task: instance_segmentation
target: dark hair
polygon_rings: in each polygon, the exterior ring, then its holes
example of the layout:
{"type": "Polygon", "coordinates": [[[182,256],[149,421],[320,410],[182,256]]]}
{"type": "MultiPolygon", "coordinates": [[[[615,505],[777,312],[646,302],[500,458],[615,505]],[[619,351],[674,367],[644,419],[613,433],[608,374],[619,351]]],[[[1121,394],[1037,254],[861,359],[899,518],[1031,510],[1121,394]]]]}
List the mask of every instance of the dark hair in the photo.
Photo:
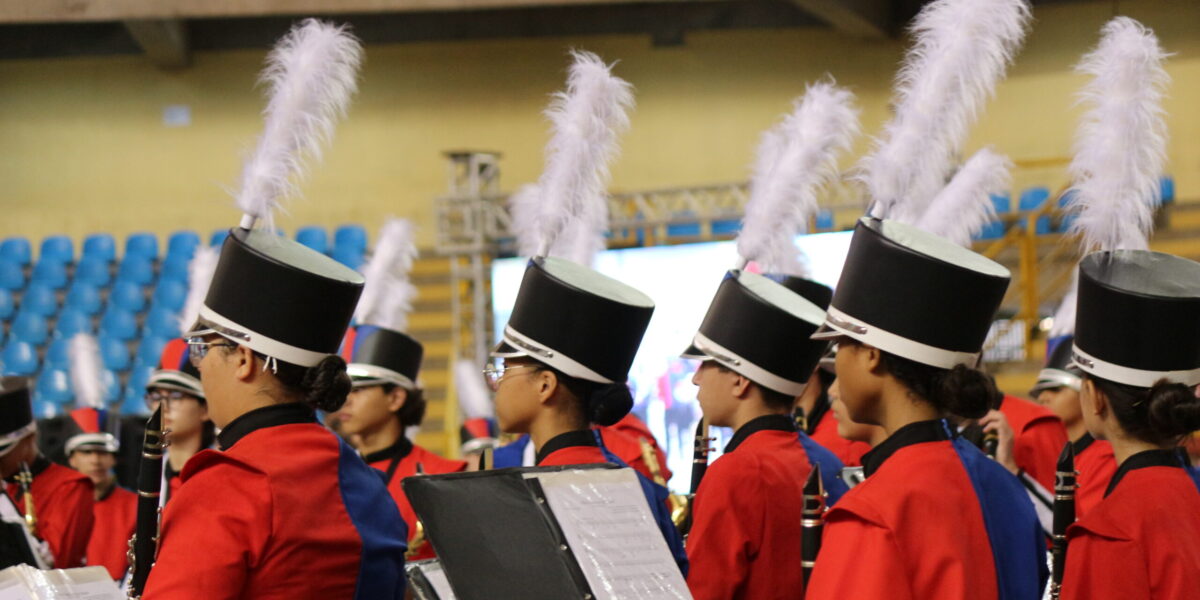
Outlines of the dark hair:
{"type": "MultiPolygon", "coordinates": [[[[424,397],[423,390],[419,388],[407,390],[406,400],[404,404],[399,410],[394,413],[401,423],[402,427],[418,426],[422,423],[427,407],[427,403],[424,397]]],[[[398,387],[396,384],[389,383],[381,385],[384,396],[391,394],[398,387]]]]}
{"type": "Polygon", "coordinates": [[[1085,375],[1108,399],[1119,425],[1130,435],[1143,441],[1160,446],[1177,444],[1183,436],[1200,429],[1200,399],[1192,389],[1184,384],[1161,379],[1149,388],[1126,385],[1090,375],[1085,375]]]}
{"type": "MultiPolygon", "coordinates": [[[[775,409],[782,409],[791,410],[796,403],[796,397],[791,395],[774,390],[750,380],[752,384],[759,390],[765,404],[769,407],[775,409]]],[[[737,372],[717,362],[713,361],[714,366],[723,372],[737,372]]]]}
{"type": "Polygon", "coordinates": [[[328,355],[314,367],[304,367],[278,360],[278,368],[275,375],[287,390],[301,397],[303,402],[312,408],[332,413],[342,407],[351,389],[351,381],[346,372],[346,362],[338,355],[328,355]]]}
{"type": "Polygon", "coordinates": [[[216,436],[215,425],[211,419],[210,419],[202,423],[201,432],[201,449],[212,448],[216,442],[216,436]]]}
{"type": "Polygon", "coordinates": [[[535,372],[546,371],[554,373],[558,381],[573,396],[582,401],[585,417],[588,423],[593,423],[603,426],[611,426],[618,422],[633,408],[633,398],[626,384],[622,382],[608,384],[598,383],[567,375],[556,369],[539,362],[534,362],[535,372]]]}
{"type": "MultiPolygon", "coordinates": [[[[887,372],[915,394],[929,402],[941,413],[972,419],[983,417],[990,409],[996,408],[1003,397],[996,387],[993,379],[982,371],[959,364],[949,370],[924,364],[881,350],[882,363],[887,372]]],[[[846,337],[841,343],[862,346],[861,342],[846,337]]]]}

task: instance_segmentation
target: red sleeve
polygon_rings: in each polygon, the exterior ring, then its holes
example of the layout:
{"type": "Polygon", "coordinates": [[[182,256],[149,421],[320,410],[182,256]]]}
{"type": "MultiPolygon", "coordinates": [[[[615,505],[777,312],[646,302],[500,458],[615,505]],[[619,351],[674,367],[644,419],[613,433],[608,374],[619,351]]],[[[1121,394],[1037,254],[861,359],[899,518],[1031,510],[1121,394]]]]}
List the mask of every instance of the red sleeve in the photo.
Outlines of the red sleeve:
{"type": "Polygon", "coordinates": [[[756,482],[744,474],[756,471],[740,467],[729,461],[737,455],[731,454],[716,460],[706,473],[692,505],[693,523],[686,545],[689,562],[687,583],[695,600],[727,600],[738,596],[738,590],[744,586],[749,570],[750,558],[756,554],[757,548],[751,532],[761,531],[762,510],[741,509],[751,500],[757,497],[756,482]]]}
{"type": "Polygon", "coordinates": [[[232,600],[242,598],[248,572],[261,562],[272,527],[272,499],[265,475],[235,462],[209,457],[213,463],[200,467],[179,489],[177,496],[169,502],[164,515],[160,550],[143,595],[144,600],[232,600]]]}
{"type": "Polygon", "coordinates": [[[34,489],[34,499],[38,520],[38,536],[48,543],[55,558],[55,568],[70,568],[84,566],[86,551],[94,526],[93,499],[93,486],[90,480],[83,476],[74,477],[75,471],[70,471],[71,477],[49,487],[47,492],[41,494],[39,489],[34,489]]]}
{"type": "Polygon", "coordinates": [[[1048,490],[1054,490],[1056,462],[1068,440],[1064,425],[1056,418],[1042,418],[1032,422],[1014,440],[1014,459],[1018,467],[1028,473],[1048,490]]]}
{"type": "MultiPolygon", "coordinates": [[[[1151,600],[1150,585],[1144,565],[1148,564],[1145,556],[1136,543],[1124,540],[1116,540],[1086,533],[1074,537],[1069,541],[1061,600],[1151,600]]],[[[1167,595],[1162,597],[1184,597],[1167,595]]]]}
{"type": "Polygon", "coordinates": [[[827,524],[824,529],[822,544],[811,579],[807,586],[806,600],[915,600],[907,583],[910,579],[899,548],[890,530],[844,512],[842,518],[827,524]]]}

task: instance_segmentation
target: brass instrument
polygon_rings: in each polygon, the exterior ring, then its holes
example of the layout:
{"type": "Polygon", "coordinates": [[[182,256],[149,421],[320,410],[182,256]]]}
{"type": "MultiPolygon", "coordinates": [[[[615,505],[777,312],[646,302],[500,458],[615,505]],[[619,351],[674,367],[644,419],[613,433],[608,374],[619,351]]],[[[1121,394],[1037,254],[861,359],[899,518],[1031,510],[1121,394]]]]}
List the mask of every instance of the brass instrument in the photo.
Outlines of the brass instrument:
{"type": "MultiPolygon", "coordinates": [[[[643,460],[647,466],[655,483],[667,489],[668,483],[663,475],[652,445],[645,438],[638,438],[643,460]]],[[[686,496],[669,492],[668,499],[671,520],[678,529],[690,514],[690,499],[686,496]]]]}
{"type": "Polygon", "coordinates": [[[24,517],[25,525],[31,536],[38,539],[37,520],[34,499],[32,492],[32,488],[33,476],[28,464],[23,462],[20,466],[20,470],[16,477],[17,482],[19,482],[22,491],[24,507],[24,517]]]}

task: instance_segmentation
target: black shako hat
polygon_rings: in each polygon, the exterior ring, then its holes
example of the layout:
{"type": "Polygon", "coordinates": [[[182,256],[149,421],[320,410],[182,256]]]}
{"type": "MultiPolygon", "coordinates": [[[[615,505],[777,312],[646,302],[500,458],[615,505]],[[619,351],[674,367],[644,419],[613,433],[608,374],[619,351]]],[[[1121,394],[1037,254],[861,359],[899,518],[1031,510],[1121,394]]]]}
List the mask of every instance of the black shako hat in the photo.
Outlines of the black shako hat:
{"type": "Polygon", "coordinates": [[[801,296],[824,311],[828,309],[833,296],[833,289],[814,280],[796,276],[766,273],[765,276],[801,296]]]}
{"type": "Polygon", "coordinates": [[[624,383],[654,310],[654,303],[647,295],[627,285],[574,262],[554,257],[538,257],[530,259],[502,339],[491,355],[504,358],[527,356],[573,377],[603,384],[624,383]]]}
{"type": "Polygon", "coordinates": [[[190,349],[185,339],[178,338],[169,341],[164,347],[158,368],[152,373],[146,384],[147,391],[158,388],[182,392],[193,396],[202,401],[206,399],[205,393],[201,384],[199,370],[191,364],[190,356],[190,349]]]}
{"type": "Polygon", "coordinates": [[[1068,335],[1051,340],[1053,344],[1044,366],[1039,373],[1037,382],[1030,392],[1031,396],[1035,397],[1044,390],[1062,387],[1066,387],[1079,391],[1081,387],[1081,372],[1078,367],[1073,361],[1073,336],[1068,335]]]}
{"type": "Polygon", "coordinates": [[[683,352],[683,357],[714,361],[746,377],[757,384],[780,393],[796,396],[802,394],[828,343],[809,338],[821,326],[825,317],[823,309],[804,297],[773,279],[745,271],[731,270],[726,274],[690,347],[683,352]]]}
{"type": "Polygon", "coordinates": [[[372,325],[360,325],[348,329],[340,351],[347,364],[347,372],[355,388],[389,384],[393,384],[410,391],[418,387],[417,380],[423,356],[423,346],[411,336],[394,330],[372,325]]]}
{"type": "Polygon", "coordinates": [[[1073,357],[1075,364],[1084,372],[1116,383],[1148,388],[1161,379],[1192,386],[1200,384],[1200,263],[1167,254],[1142,250],[1116,250],[1091,253],[1082,259],[1079,266],[1079,281],[1073,357]]]}
{"type": "Polygon", "coordinates": [[[975,366],[996,312],[1008,287],[1011,272],[1000,264],[938,236],[896,221],[864,217],[856,225],[844,267],[822,329],[813,336],[817,339],[829,339],[846,336],[898,356],[937,368],[950,369],[958,365],[975,366]]]}
{"type": "Polygon", "coordinates": [[[262,230],[249,230],[237,227],[232,229],[223,246],[195,331],[187,333],[185,337],[215,333],[269,357],[304,367],[312,367],[337,351],[352,317],[365,281],[359,273],[322,254],[284,237],[262,230]]]}
{"type": "Polygon", "coordinates": [[[36,431],[36,422],[34,421],[30,397],[29,382],[26,378],[9,376],[0,378],[0,457],[10,450],[22,439],[36,431]]]}

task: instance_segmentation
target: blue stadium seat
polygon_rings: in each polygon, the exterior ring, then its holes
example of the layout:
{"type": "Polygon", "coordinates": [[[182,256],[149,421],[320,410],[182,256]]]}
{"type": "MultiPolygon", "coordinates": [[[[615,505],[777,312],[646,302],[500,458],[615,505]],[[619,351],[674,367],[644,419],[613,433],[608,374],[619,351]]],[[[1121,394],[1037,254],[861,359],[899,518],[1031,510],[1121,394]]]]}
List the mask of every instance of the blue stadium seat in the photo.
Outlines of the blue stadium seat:
{"type": "Polygon", "coordinates": [[[110,338],[123,341],[135,338],[138,334],[138,328],[136,319],[133,314],[111,305],[105,312],[100,323],[99,333],[110,338]]]}
{"type": "Polygon", "coordinates": [[[152,309],[148,314],[145,321],[145,335],[166,338],[172,338],[179,337],[180,333],[179,314],[177,310],[172,310],[166,307],[159,306],[152,309]]]}
{"type": "Polygon", "coordinates": [[[328,251],[328,237],[325,229],[317,226],[309,226],[300,228],[297,232],[296,237],[297,242],[318,252],[325,253],[328,251]]]}
{"type": "Polygon", "coordinates": [[[26,310],[20,310],[12,322],[9,339],[25,341],[35,346],[41,346],[47,339],[49,334],[46,318],[42,315],[26,310]]]}
{"type": "Polygon", "coordinates": [[[109,296],[109,307],[114,306],[131,313],[139,313],[146,307],[146,299],[141,285],[132,281],[118,280],[113,286],[109,296]]]}
{"type": "Polygon", "coordinates": [[[338,246],[334,248],[331,256],[335,260],[353,269],[357,269],[363,264],[364,260],[363,253],[349,247],[338,246]]]}
{"type": "Polygon", "coordinates": [[[39,261],[49,258],[64,263],[70,263],[74,261],[74,249],[72,240],[68,237],[64,235],[54,235],[46,238],[42,241],[39,254],[39,261]]]}
{"type": "Polygon", "coordinates": [[[832,230],[835,226],[834,214],[830,209],[819,209],[819,210],[815,217],[815,229],[820,230],[832,230]]]}
{"type": "Polygon", "coordinates": [[[182,309],[186,301],[188,290],[186,283],[177,280],[161,278],[155,288],[153,295],[153,306],[161,307],[169,310],[176,313],[182,309]]]}
{"type": "Polygon", "coordinates": [[[136,364],[141,365],[155,365],[160,361],[163,349],[169,338],[159,336],[151,332],[147,332],[139,344],[136,357],[136,364]]]}
{"type": "Polygon", "coordinates": [[[75,308],[64,308],[59,314],[55,327],[54,337],[61,339],[69,339],[79,333],[92,334],[92,321],[91,316],[75,308]]]}
{"type": "Polygon", "coordinates": [[[26,283],[23,267],[19,263],[14,260],[0,256],[0,289],[15,291],[23,289],[26,283]]]}
{"type": "Polygon", "coordinates": [[[41,282],[31,282],[22,296],[20,304],[21,312],[30,312],[43,317],[48,317],[57,313],[58,309],[57,295],[54,289],[41,282]]]}
{"type": "MultiPolygon", "coordinates": [[[[150,377],[156,369],[157,359],[151,364],[134,366],[131,371],[127,382],[128,386],[136,391],[139,400],[144,400],[146,389],[145,389],[150,377]]],[[[145,408],[143,402],[143,409],[145,408]]]]}
{"type": "Polygon", "coordinates": [[[14,261],[23,266],[29,265],[32,260],[32,254],[31,243],[27,238],[21,237],[11,237],[3,240],[0,244],[0,257],[6,258],[14,261]]]}
{"type": "Polygon", "coordinates": [[[211,235],[209,245],[213,247],[220,247],[224,242],[229,233],[229,229],[217,229],[211,235]]]}
{"type": "Polygon", "coordinates": [[[171,280],[182,283],[186,285],[189,278],[189,266],[191,258],[180,255],[169,254],[160,266],[159,277],[160,284],[167,280],[171,280]]]}
{"type": "MultiPolygon", "coordinates": [[[[1004,236],[1005,230],[1005,225],[1003,221],[999,220],[987,223],[975,237],[975,239],[982,240],[986,240],[997,239],[1004,236]]],[[[991,199],[997,215],[1001,216],[1011,212],[1011,198],[1006,193],[1001,195],[991,194],[991,199]]]]}
{"type": "Polygon", "coordinates": [[[150,258],[136,254],[131,254],[124,257],[121,262],[118,272],[118,280],[129,281],[144,286],[153,282],[155,277],[154,268],[150,258]]]}
{"type": "Polygon", "coordinates": [[[115,260],[116,254],[116,243],[114,238],[111,234],[103,233],[98,233],[87,236],[84,240],[81,255],[81,260],[88,258],[97,259],[106,263],[110,263],[115,260]]]}
{"type": "Polygon", "coordinates": [[[335,248],[349,248],[357,251],[360,255],[365,253],[367,248],[367,234],[365,228],[360,225],[354,225],[348,224],[338,227],[335,232],[334,241],[335,248]]]}
{"type": "Polygon", "coordinates": [[[47,400],[39,393],[36,388],[31,397],[31,402],[34,419],[50,419],[59,415],[59,406],[56,404],[47,400]]]}
{"type": "Polygon", "coordinates": [[[52,258],[46,258],[44,257],[39,259],[32,272],[30,278],[30,282],[40,282],[54,289],[62,289],[68,282],[68,276],[65,264],[52,258]]]}
{"type": "Polygon", "coordinates": [[[189,259],[193,257],[196,249],[200,243],[200,235],[194,231],[186,230],[180,230],[171,234],[168,240],[167,257],[180,256],[189,259]]]}
{"type": "Polygon", "coordinates": [[[122,401],[120,407],[121,414],[133,414],[144,415],[149,414],[149,410],[145,403],[145,386],[154,368],[149,366],[133,367],[122,395],[122,401]]]}
{"type": "Polygon", "coordinates": [[[66,369],[48,368],[42,370],[35,383],[35,392],[39,395],[41,400],[47,402],[62,406],[72,401],[73,397],[69,375],[66,369]]]}
{"type": "Polygon", "coordinates": [[[126,257],[133,255],[144,257],[153,260],[158,259],[158,239],[154,234],[146,232],[137,232],[129,235],[126,239],[124,253],[126,257]]]}
{"type": "Polygon", "coordinates": [[[15,305],[11,293],[7,290],[0,289],[0,320],[5,321],[12,317],[12,316],[15,311],[15,305]]]}
{"type": "Polygon", "coordinates": [[[38,369],[38,357],[36,348],[28,342],[17,339],[10,341],[4,349],[1,357],[4,367],[4,376],[30,376],[36,373],[38,369]]]}
{"type": "Polygon", "coordinates": [[[102,300],[98,287],[82,281],[76,281],[69,289],[65,299],[64,306],[81,312],[88,315],[95,315],[101,310],[102,300]]]}
{"type": "MultiPolygon", "coordinates": [[[[1049,198],[1051,192],[1048,188],[1039,186],[1026,189],[1022,191],[1019,199],[1018,208],[1019,211],[1032,211],[1041,208],[1049,198]]],[[[1051,221],[1049,216],[1044,216],[1037,219],[1035,225],[1035,233],[1039,235],[1051,233],[1051,221]]]]}
{"type": "Polygon", "coordinates": [[[79,262],[76,267],[74,277],[74,281],[79,282],[81,281],[96,287],[107,287],[111,282],[111,270],[109,262],[99,257],[85,255],[79,262]]]}
{"type": "Polygon", "coordinates": [[[45,366],[48,368],[56,368],[68,370],[70,365],[70,338],[60,338],[52,341],[48,347],[45,357],[45,366]]]}
{"type": "MultiPolygon", "coordinates": [[[[1068,189],[1058,200],[1058,206],[1060,210],[1066,211],[1073,201],[1075,189],[1068,189]]],[[[1078,215],[1069,213],[1064,215],[1056,230],[1058,232],[1067,232],[1071,227],[1078,215]]]]}
{"type": "Polygon", "coordinates": [[[101,357],[103,363],[106,368],[116,371],[122,371],[129,368],[130,364],[130,355],[124,340],[102,334],[98,339],[98,344],[101,357]]]}
{"type": "MultiPolygon", "coordinates": [[[[710,230],[713,235],[724,236],[734,235],[740,231],[741,225],[740,219],[732,219],[711,222],[710,230]]],[[[606,238],[610,235],[606,233],[606,238]]]]}
{"type": "Polygon", "coordinates": [[[1165,175],[1160,178],[1160,183],[1159,196],[1158,200],[1160,205],[1172,204],[1176,199],[1175,194],[1175,183],[1173,177],[1169,175],[1165,175]]]}

